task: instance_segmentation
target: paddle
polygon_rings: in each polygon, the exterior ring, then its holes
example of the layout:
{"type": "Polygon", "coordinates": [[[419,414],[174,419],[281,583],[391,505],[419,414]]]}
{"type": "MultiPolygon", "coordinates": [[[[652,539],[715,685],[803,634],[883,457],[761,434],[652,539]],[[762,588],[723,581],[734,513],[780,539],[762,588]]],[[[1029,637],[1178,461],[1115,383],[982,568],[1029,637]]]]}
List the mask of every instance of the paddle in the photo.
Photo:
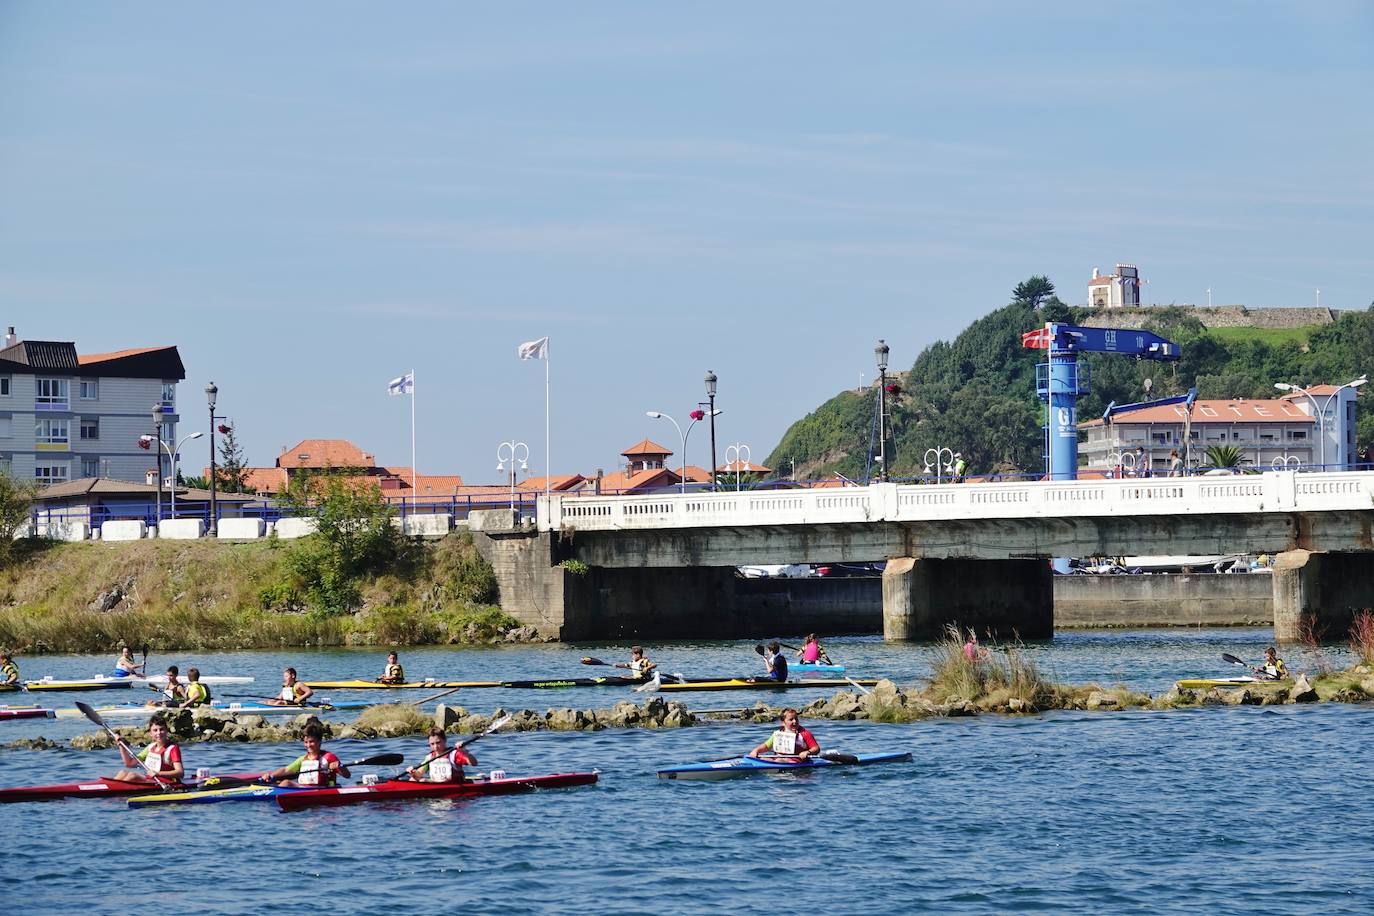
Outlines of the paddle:
{"type": "Polygon", "coordinates": [[[594,657],[584,657],[580,660],[583,665],[615,667],[613,663],[609,663],[594,657]]]}
{"type": "Polygon", "coordinates": [[[825,750],[820,753],[820,757],[837,763],[848,764],[859,764],[859,758],[855,755],[845,753],[831,750],[825,750]]]}
{"type": "Polygon", "coordinates": [[[91,721],[107,733],[125,753],[139,764],[159,786],[165,790],[171,787],[170,781],[166,780],[150,767],[145,760],[139,758],[126,741],[107,724],[96,710],[87,703],[80,701],[76,701],[75,706],[91,721]]]}
{"type": "Polygon", "coordinates": [[[1227,653],[1222,653],[1223,660],[1236,665],[1243,667],[1257,675],[1259,680],[1280,680],[1280,678],[1260,669],[1254,669],[1237,656],[1227,653]]]}
{"type": "MultiPolygon", "coordinates": [[[[279,777],[275,779],[228,777],[211,777],[202,783],[201,789],[223,789],[243,787],[268,782],[275,782],[285,777],[279,777]]],[[[399,753],[387,753],[360,759],[355,761],[341,763],[341,768],[350,768],[358,766],[395,766],[404,762],[404,755],[399,753]]]]}
{"type": "MultiPolygon", "coordinates": [[[[457,744],[453,750],[462,749],[479,740],[500,730],[513,721],[511,715],[503,715],[494,721],[483,731],[457,744]]],[[[404,772],[388,778],[395,781],[411,781],[412,779],[409,772],[404,772]]],[[[429,755],[416,769],[427,765],[439,757],[429,755]]],[[[452,751],[445,751],[445,755],[452,751]]]]}
{"type": "Polygon", "coordinates": [[[866,695],[872,692],[868,689],[864,688],[860,683],[845,675],[845,680],[858,689],[862,693],[866,695]]]}

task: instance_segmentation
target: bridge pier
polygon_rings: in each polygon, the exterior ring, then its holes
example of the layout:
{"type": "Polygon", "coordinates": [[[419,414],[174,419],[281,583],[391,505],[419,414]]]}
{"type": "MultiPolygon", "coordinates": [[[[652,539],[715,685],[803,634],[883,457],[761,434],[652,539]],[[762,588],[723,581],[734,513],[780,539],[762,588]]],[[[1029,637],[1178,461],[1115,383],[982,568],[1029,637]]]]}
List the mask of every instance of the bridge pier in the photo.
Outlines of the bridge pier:
{"type": "Polygon", "coordinates": [[[1275,640],[1279,643],[1303,642],[1311,635],[1322,641],[1341,641],[1347,636],[1357,611],[1374,607],[1374,552],[1322,553],[1296,549],[1277,554],[1272,571],[1275,640]]]}
{"type": "Polygon", "coordinates": [[[902,557],[888,560],[883,577],[883,633],[887,640],[927,640],[940,638],[950,624],[983,632],[990,629],[997,638],[1043,639],[1053,636],[1053,578],[1048,559],[922,559],[902,557]]]}

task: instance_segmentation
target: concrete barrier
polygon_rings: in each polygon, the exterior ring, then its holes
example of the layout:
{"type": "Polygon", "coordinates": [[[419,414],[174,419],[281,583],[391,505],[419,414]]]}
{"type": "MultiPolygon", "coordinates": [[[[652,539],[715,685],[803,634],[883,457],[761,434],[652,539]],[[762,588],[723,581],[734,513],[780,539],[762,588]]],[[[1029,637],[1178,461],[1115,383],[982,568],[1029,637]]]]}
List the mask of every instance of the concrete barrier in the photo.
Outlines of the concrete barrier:
{"type": "Polygon", "coordinates": [[[159,539],[173,539],[184,540],[201,538],[204,534],[205,524],[203,520],[196,518],[186,519],[166,519],[161,522],[157,535],[159,539]]]}
{"type": "Polygon", "coordinates": [[[432,538],[442,538],[448,534],[452,524],[451,516],[445,513],[435,514],[410,515],[403,518],[399,517],[392,517],[392,524],[397,527],[405,534],[409,536],[432,538]]]}
{"type": "Polygon", "coordinates": [[[106,521],[100,527],[102,541],[127,541],[143,539],[148,533],[148,528],[142,520],[130,520],[126,519],[106,521]]]}
{"type": "Polygon", "coordinates": [[[217,538],[222,539],[249,540],[264,538],[266,527],[264,520],[260,518],[224,518],[219,520],[217,528],[217,538]]]}
{"type": "Polygon", "coordinates": [[[84,521],[66,521],[58,522],[39,523],[38,528],[38,535],[56,540],[71,542],[85,541],[91,537],[91,527],[84,521]]]}
{"type": "Polygon", "coordinates": [[[278,537],[284,539],[294,539],[314,533],[319,525],[315,518],[282,518],[275,523],[275,532],[278,537]]]}

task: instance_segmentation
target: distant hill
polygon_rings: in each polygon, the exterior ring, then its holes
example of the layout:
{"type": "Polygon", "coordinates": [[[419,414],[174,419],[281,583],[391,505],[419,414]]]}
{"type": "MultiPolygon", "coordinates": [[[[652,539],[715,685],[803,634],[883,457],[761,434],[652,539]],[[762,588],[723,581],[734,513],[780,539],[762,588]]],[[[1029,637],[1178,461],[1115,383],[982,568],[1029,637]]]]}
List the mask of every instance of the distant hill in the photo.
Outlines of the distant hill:
{"type": "MultiPolygon", "coordinates": [[[[1342,383],[1374,369],[1374,309],[1327,314],[1323,323],[1301,327],[1290,324],[1303,310],[1290,310],[1276,326],[1260,311],[1233,307],[1160,307],[1122,312],[1070,308],[1052,297],[1041,306],[1017,300],[973,322],[951,342],[941,341],[927,347],[899,380],[900,392],[892,397],[889,463],[894,477],[921,473],[925,451],[939,446],[962,452],[974,473],[1015,469],[1035,471],[1042,467],[1043,406],[1035,395],[1035,367],[1045,354],[1021,347],[1021,334],[1051,320],[1099,326],[1144,327],[1181,345],[1184,357],[1177,363],[1157,363],[1101,354],[1084,356],[1092,371],[1092,393],[1080,401],[1080,419],[1099,416],[1108,402],[1129,403],[1147,399],[1144,380],[1152,379],[1151,398],[1185,392],[1196,380],[1201,398],[1276,397],[1274,382],[1342,383]],[[1255,315],[1257,328],[1243,325],[1246,315],[1255,315]],[[1222,326],[1210,330],[1198,315],[1222,326]]],[[[876,442],[876,384],[866,390],[841,392],[793,424],[765,462],[771,467],[786,467],[795,459],[798,478],[819,478],[840,474],[859,481],[877,473],[871,464],[876,442]]],[[[1358,407],[1357,432],[1360,448],[1374,444],[1374,412],[1367,394],[1358,407]]]]}

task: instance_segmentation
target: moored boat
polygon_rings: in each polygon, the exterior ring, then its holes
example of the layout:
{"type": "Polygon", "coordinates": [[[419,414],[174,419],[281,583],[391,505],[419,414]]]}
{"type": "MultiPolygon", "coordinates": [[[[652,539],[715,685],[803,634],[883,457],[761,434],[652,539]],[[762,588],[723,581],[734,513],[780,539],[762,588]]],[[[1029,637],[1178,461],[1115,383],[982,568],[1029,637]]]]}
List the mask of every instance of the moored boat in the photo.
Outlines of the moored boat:
{"type": "Polygon", "coordinates": [[[859,766],[912,761],[910,752],[897,752],[851,755],[830,751],[804,761],[793,758],[759,758],[743,756],[661,769],[656,773],[661,779],[710,781],[727,779],[766,772],[787,772],[843,766],[859,766]]]}
{"type": "Polygon", "coordinates": [[[460,798],[508,794],[544,789],[568,788],[598,782],[598,772],[584,772],[521,777],[478,778],[456,783],[431,783],[397,780],[388,780],[369,785],[303,790],[275,796],[276,804],[284,811],[295,811],[311,807],[351,805],[364,802],[415,799],[460,798]]]}

